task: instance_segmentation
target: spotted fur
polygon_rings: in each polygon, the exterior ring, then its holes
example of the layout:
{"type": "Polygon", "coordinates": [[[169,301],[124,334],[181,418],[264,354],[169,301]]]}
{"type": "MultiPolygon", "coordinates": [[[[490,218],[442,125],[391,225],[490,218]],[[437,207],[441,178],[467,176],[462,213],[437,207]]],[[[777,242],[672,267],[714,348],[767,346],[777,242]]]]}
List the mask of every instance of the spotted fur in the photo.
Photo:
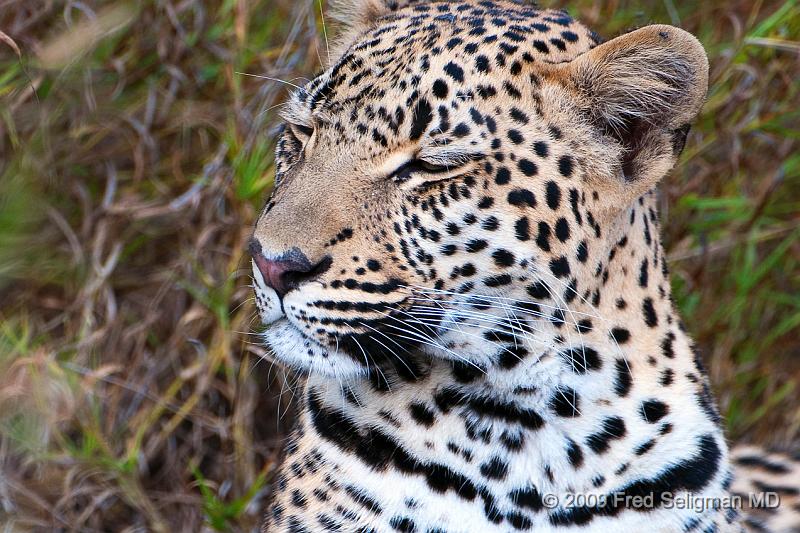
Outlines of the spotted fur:
{"type": "MultiPolygon", "coordinates": [[[[288,443],[263,531],[481,532],[506,531],[742,531],[772,522],[779,532],[800,526],[795,514],[781,511],[743,519],[735,508],[683,509],[668,505],[665,495],[721,498],[771,485],[753,475],[735,484],[732,463],[703,366],[674,310],[653,189],[675,163],[706,94],[708,65],[702,46],[689,34],[670,26],[649,26],[606,42],[563,12],[542,10],[502,0],[402,1],[340,0],[336,15],[344,25],[329,68],[294,93],[283,109],[286,125],[278,143],[276,188],[257,222],[252,245],[257,307],[267,329],[263,337],[278,361],[306,376],[297,426],[288,443]],[[655,495],[652,505],[638,507],[623,496],[655,495]],[[569,494],[604,498],[569,504],[569,494]]],[[[797,496],[797,466],[754,452],[733,462],[763,475],[785,475],[778,489],[797,496]]]]}

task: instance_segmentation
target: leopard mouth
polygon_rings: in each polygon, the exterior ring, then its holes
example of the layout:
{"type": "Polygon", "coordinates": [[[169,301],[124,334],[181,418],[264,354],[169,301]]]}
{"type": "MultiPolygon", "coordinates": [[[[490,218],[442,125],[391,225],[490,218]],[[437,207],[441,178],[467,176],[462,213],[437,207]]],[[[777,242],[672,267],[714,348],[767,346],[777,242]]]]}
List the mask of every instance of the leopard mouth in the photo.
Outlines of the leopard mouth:
{"type": "Polygon", "coordinates": [[[258,268],[253,268],[256,306],[263,325],[262,339],[271,352],[273,360],[294,370],[332,375],[368,375],[393,369],[399,374],[415,374],[416,362],[429,358],[424,355],[426,345],[431,345],[436,336],[432,326],[419,320],[411,325],[413,314],[404,305],[409,299],[408,294],[393,302],[362,304],[368,312],[363,316],[349,316],[343,320],[340,307],[357,305],[353,303],[323,300],[312,302],[317,312],[310,316],[304,311],[309,305],[294,291],[281,299],[275,291],[265,283],[258,268]],[[332,308],[333,314],[319,312],[323,309],[332,308]],[[315,324],[316,331],[309,328],[310,324],[315,324]]]}
{"type": "Polygon", "coordinates": [[[431,358],[425,349],[425,343],[406,335],[399,334],[390,327],[374,327],[366,332],[335,335],[330,343],[322,342],[309,334],[286,315],[268,325],[262,335],[265,343],[276,361],[294,370],[306,373],[340,377],[373,377],[377,374],[383,375],[392,374],[411,380],[415,379],[424,374],[425,362],[431,358]]]}

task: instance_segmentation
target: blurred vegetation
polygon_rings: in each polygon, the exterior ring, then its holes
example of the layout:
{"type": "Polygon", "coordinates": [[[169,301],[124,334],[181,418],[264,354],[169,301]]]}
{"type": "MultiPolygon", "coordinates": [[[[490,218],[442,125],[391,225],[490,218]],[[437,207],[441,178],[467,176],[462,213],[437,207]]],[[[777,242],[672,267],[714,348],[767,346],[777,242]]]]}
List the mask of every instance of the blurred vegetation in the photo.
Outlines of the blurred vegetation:
{"type": "MultiPolygon", "coordinates": [[[[243,247],[261,202],[271,186],[275,107],[288,92],[285,84],[244,74],[291,80],[319,71],[324,43],[320,4],[311,0],[148,0],[132,1],[0,0],[0,523],[15,531],[254,531],[288,421],[289,377],[259,360],[263,352],[249,333],[254,319],[243,247]]],[[[652,22],[671,23],[695,32],[707,48],[712,63],[710,96],[680,164],[662,188],[662,211],[678,306],[707,363],[732,437],[779,445],[797,441],[800,433],[800,18],[799,0],[676,2],[672,0],[541,1],[542,6],[565,8],[607,37],[652,22]]]]}

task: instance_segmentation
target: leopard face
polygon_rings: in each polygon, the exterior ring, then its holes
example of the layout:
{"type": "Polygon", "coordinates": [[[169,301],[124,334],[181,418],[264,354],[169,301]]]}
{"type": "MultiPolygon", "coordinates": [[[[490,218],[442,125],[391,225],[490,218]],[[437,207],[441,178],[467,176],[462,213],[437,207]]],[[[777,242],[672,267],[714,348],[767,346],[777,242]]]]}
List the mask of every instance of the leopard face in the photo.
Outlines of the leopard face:
{"type": "Polygon", "coordinates": [[[571,302],[598,302],[604,288],[604,267],[617,236],[622,213],[665,174],[681,149],[688,120],[697,112],[705,90],[705,56],[694,39],[674,28],[652,26],[606,43],[562,12],[542,11],[508,2],[441,2],[394,5],[347,34],[341,53],[328,69],[293,94],[282,113],[286,123],[276,149],[276,188],[258,220],[251,245],[257,308],[267,328],[263,336],[278,360],[295,369],[342,378],[398,372],[414,375],[432,358],[450,359],[458,373],[495,370],[501,380],[523,361],[545,364],[552,348],[592,327],[591,318],[568,316],[571,302]]]}

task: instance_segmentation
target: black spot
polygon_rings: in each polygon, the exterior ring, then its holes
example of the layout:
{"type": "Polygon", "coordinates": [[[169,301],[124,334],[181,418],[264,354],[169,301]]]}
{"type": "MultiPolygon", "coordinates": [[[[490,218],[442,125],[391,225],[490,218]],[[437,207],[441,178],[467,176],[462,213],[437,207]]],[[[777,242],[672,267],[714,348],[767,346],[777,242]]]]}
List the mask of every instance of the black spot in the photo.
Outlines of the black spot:
{"type": "Polygon", "coordinates": [[[434,412],[422,402],[414,402],[409,405],[409,410],[414,420],[420,424],[430,428],[433,425],[435,418],[434,412]]]}
{"type": "Polygon", "coordinates": [[[524,142],[524,138],[518,130],[512,129],[508,131],[507,136],[512,143],[516,145],[522,144],[524,142]]]}
{"type": "Polygon", "coordinates": [[[353,486],[346,486],[345,489],[346,493],[356,502],[364,507],[371,512],[377,515],[381,515],[383,511],[377,501],[367,495],[364,491],[353,486]]]}
{"type": "Polygon", "coordinates": [[[550,250],[549,238],[551,234],[550,226],[544,221],[540,221],[538,225],[538,233],[536,241],[539,248],[548,253],[550,250]]]}
{"type": "Polygon", "coordinates": [[[407,517],[395,516],[390,521],[390,525],[393,529],[402,533],[416,533],[417,531],[416,526],[412,519],[407,517]]]}
{"type": "Polygon", "coordinates": [[[578,444],[571,439],[568,439],[567,444],[567,453],[568,459],[571,465],[576,469],[582,466],[584,458],[582,449],[578,444]]]}
{"type": "Polygon", "coordinates": [[[536,141],[533,146],[534,146],[534,150],[537,155],[538,156],[543,158],[547,157],[549,152],[547,143],[542,141],[536,141]]]}
{"type": "Polygon", "coordinates": [[[437,98],[442,99],[446,98],[448,93],[448,86],[446,82],[442,79],[438,79],[434,82],[433,87],[433,93],[437,98]]]}
{"type": "Polygon", "coordinates": [[[483,73],[487,73],[491,71],[489,59],[484,55],[478,55],[475,60],[475,65],[478,72],[483,73]]]}
{"type": "Polygon", "coordinates": [[[501,274],[503,275],[492,276],[484,279],[483,283],[488,287],[492,287],[493,288],[510,284],[512,280],[511,276],[507,274],[501,274]]]}
{"type": "Polygon", "coordinates": [[[616,359],[615,364],[616,375],[615,379],[614,388],[616,394],[621,397],[626,397],[632,387],[632,375],[629,363],[623,359],[616,359]]]}
{"type": "MultiPolygon", "coordinates": [[[[526,159],[521,159],[518,164],[518,168],[522,171],[524,175],[530,177],[536,175],[538,171],[536,164],[526,159]]],[[[519,142],[514,144],[520,144],[519,142]]]]}
{"type": "Polygon", "coordinates": [[[570,274],[570,268],[568,259],[564,256],[555,259],[551,259],[549,265],[551,271],[557,278],[561,278],[566,277],[570,274]]]}
{"type": "Polygon", "coordinates": [[[500,225],[499,220],[495,216],[491,216],[484,220],[481,226],[483,230],[491,231],[495,231],[500,225]]]}
{"type": "Polygon", "coordinates": [[[479,252],[484,249],[488,246],[488,242],[484,240],[480,239],[474,239],[466,242],[466,250],[471,253],[479,252]]]}
{"type": "Polygon", "coordinates": [[[528,241],[530,238],[530,233],[529,222],[527,217],[521,217],[516,221],[515,226],[515,233],[518,240],[523,241],[528,241]]]}
{"type": "Polygon", "coordinates": [[[470,129],[468,125],[464,123],[459,123],[453,131],[453,135],[457,138],[462,138],[466,136],[470,133],[470,129]]]}
{"type": "Polygon", "coordinates": [[[589,371],[596,371],[602,369],[602,361],[597,351],[589,347],[573,348],[559,354],[571,368],[576,373],[583,374],[589,371]]]}
{"type": "Polygon", "coordinates": [[[292,502],[296,507],[301,508],[305,508],[307,504],[307,499],[298,489],[294,489],[291,494],[291,498],[292,502]]]}
{"type": "Polygon", "coordinates": [[[618,328],[616,327],[611,330],[611,337],[619,344],[623,344],[627,342],[630,338],[630,331],[624,328],[618,328]]]}
{"type": "Polygon", "coordinates": [[[444,71],[457,82],[463,82],[464,78],[464,72],[462,68],[458,65],[452,62],[450,62],[444,67],[444,71]]]}
{"type": "Polygon", "coordinates": [[[585,263],[588,258],[588,250],[586,241],[585,240],[578,244],[576,253],[576,257],[580,263],[585,263]]]}
{"type": "Polygon", "coordinates": [[[586,442],[590,449],[596,453],[601,454],[607,451],[610,445],[610,440],[620,439],[624,437],[626,433],[626,429],[623,418],[615,416],[604,419],[601,431],[587,437],[586,442]]]}
{"type": "Polygon", "coordinates": [[[474,381],[485,373],[484,369],[477,365],[467,362],[457,360],[451,362],[453,375],[459,383],[469,383],[474,381]]]}
{"type": "Polygon", "coordinates": [[[762,457],[755,455],[749,455],[745,456],[742,456],[735,459],[735,463],[744,466],[754,467],[774,474],[786,474],[790,472],[790,468],[783,464],[774,462],[762,457]]]}
{"type": "Polygon", "coordinates": [[[571,31],[566,30],[561,32],[561,36],[567,41],[573,43],[577,42],[579,38],[578,39],[578,35],[571,31]]]}
{"type": "Polygon", "coordinates": [[[541,495],[537,489],[532,484],[530,486],[514,490],[508,496],[512,504],[520,508],[530,509],[531,511],[537,512],[543,509],[544,505],[541,495]]]}
{"type": "Polygon", "coordinates": [[[421,98],[417,103],[414,109],[411,128],[410,137],[411,140],[415,140],[420,138],[432,120],[433,118],[432,109],[427,100],[421,98]]]}
{"type": "Polygon", "coordinates": [[[515,86],[508,82],[503,83],[503,87],[508,95],[513,98],[517,100],[522,97],[522,93],[515,86]]]}
{"type": "Polygon", "coordinates": [[[648,260],[644,259],[641,264],[640,267],[639,284],[641,288],[646,288],[648,284],[648,270],[649,272],[648,264],[648,260]]]}
{"type": "Polygon", "coordinates": [[[572,176],[573,168],[573,160],[571,156],[566,155],[559,158],[558,164],[559,171],[563,176],[568,177],[572,176]]]}
{"type": "Polygon", "coordinates": [[[547,203],[550,208],[554,210],[558,209],[560,202],[561,196],[561,192],[560,188],[556,182],[552,181],[548,181],[546,187],[546,195],[547,203]]]}
{"type": "Polygon", "coordinates": [[[566,387],[556,389],[556,390],[550,402],[550,407],[558,416],[565,417],[575,417],[580,416],[579,397],[575,391],[576,390],[566,387]]]}
{"type": "Polygon", "coordinates": [[[512,107],[510,111],[510,115],[513,120],[518,123],[524,125],[528,124],[529,120],[528,116],[522,111],[516,107],[512,107]]]}
{"type": "Polygon", "coordinates": [[[492,459],[480,465],[480,471],[483,476],[490,479],[502,480],[507,476],[509,465],[498,457],[493,457],[492,459]]]}
{"type": "Polygon", "coordinates": [[[565,218],[562,217],[558,219],[555,228],[555,233],[558,239],[562,242],[566,242],[570,237],[570,233],[569,224],[565,218]]]}
{"type": "Polygon", "coordinates": [[[496,174],[495,179],[495,183],[499,185],[504,185],[509,183],[511,176],[510,172],[507,168],[503,167],[499,167],[496,174]]]}
{"type": "Polygon", "coordinates": [[[654,439],[649,439],[642,444],[635,448],[634,452],[638,457],[648,452],[656,443],[654,439]]]}
{"type": "Polygon", "coordinates": [[[529,530],[533,524],[532,520],[528,517],[520,513],[514,512],[508,512],[505,517],[508,521],[511,526],[516,530],[529,530]]]}
{"type": "Polygon", "coordinates": [[[514,189],[508,193],[507,200],[509,204],[516,206],[521,206],[526,205],[530,207],[535,207],[536,201],[533,193],[526,189],[514,189]]]}
{"type": "Polygon", "coordinates": [[[673,343],[675,339],[675,333],[669,332],[662,340],[661,344],[662,354],[666,357],[670,359],[674,358],[674,352],[673,343]]]}
{"type": "Polygon", "coordinates": [[[494,199],[491,197],[483,197],[477,205],[478,209],[487,209],[491,207],[494,203],[494,199]]]}
{"type": "Polygon", "coordinates": [[[642,403],[641,408],[641,414],[644,420],[650,423],[654,423],[658,421],[668,414],[669,410],[668,406],[659,400],[651,399],[642,403]]]}
{"type": "Polygon", "coordinates": [[[652,298],[648,297],[644,299],[642,307],[645,322],[648,326],[652,328],[657,326],[658,322],[656,311],[655,311],[652,298]]]}
{"type": "Polygon", "coordinates": [[[541,282],[538,282],[532,285],[531,285],[526,288],[527,293],[534,299],[544,299],[549,297],[550,295],[545,284],[541,282]]]}
{"type": "Polygon", "coordinates": [[[514,254],[504,249],[498,249],[493,252],[492,256],[496,265],[503,267],[509,267],[513,265],[515,261],[515,257],[514,254]]]}

